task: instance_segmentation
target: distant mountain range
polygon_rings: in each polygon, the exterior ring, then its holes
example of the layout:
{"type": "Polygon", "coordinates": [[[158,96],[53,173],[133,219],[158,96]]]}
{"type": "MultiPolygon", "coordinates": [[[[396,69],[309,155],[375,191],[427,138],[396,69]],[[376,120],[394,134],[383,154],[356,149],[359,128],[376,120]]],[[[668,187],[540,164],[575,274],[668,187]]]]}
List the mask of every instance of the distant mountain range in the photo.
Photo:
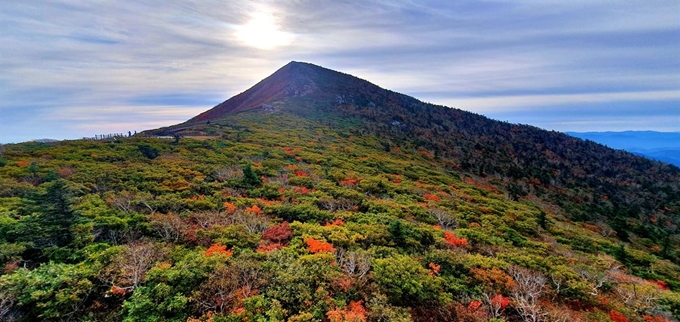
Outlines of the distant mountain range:
{"type": "Polygon", "coordinates": [[[625,150],[633,153],[639,155],[678,166],[680,167],[680,132],[633,131],[625,131],[621,132],[565,132],[572,136],[593,141],[607,146],[611,148],[625,150]]]}

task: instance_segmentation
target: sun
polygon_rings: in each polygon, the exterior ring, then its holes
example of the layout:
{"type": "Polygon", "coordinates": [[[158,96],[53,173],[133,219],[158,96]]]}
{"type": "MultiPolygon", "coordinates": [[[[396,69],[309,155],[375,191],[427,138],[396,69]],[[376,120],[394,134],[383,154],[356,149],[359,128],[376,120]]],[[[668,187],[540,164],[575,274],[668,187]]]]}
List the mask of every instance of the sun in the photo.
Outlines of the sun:
{"type": "Polygon", "coordinates": [[[251,14],[251,18],[246,24],[237,26],[235,33],[237,38],[245,45],[261,49],[271,49],[292,43],[293,35],[287,32],[282,31],[275,18],[271,13],[261,12],[251,14]]]}

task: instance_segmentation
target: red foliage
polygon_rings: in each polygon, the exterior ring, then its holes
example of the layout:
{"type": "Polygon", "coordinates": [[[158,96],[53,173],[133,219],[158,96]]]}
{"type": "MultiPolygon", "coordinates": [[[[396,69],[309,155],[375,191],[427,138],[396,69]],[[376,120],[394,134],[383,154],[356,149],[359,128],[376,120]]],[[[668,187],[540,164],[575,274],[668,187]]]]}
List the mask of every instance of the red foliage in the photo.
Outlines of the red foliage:
{"type": "Polygon", "coordinates": [[[434,277],[435,276],[439,273],[441,269],[441,265],[437,265],[431,262],[431,263],[428,264],[428,266],[430,269],[429,275],[434,277]]]}
{"type": "Polygon", "coordinates": [[[278,243],[280,243],[289,239],[293,236],[293,231],[290,227],[289,223],[285,221],[269,228],[263,232],[262,239],[267,240],[278,243]]]}
{"type": "Polygon", "coordinates": [[[296,176],[303,177],[307,177],[308,175],[304,172],[300,170],[297,170],[295,173],[296,176]]]}
{"type": "Polygon", "coordinates": [[[509,298],[504,296],[500,294],[497,294],[492,298],[491,303],[493,306],[498,307],[502,310],[504,310],[509,304],[509,298]]]}
{"type": "Polygon", "coordinates": [[[319,241],[312,238],[309,238],[305,241],[308,245],[308,250],[312,253],[333,252],[336,250],[330,243],[323,241],[319,241]]]}
{"type": "Polygon", "coordinates": [[[478,301],[473,301],[468,305],[467,310],[471,312],[476,311],[482,304],[482,302],[478,301]]]}
{"type": "Polygon", "coordinates": [[[468,242],[466,238],[458,238],[453,234],[449,232],[445,232],[445,239],[448,244],[453,246],[462,247],[466,247],[468,246],[468,242]]]}
{"type": "Polygon", "coordinates": [[[661,280],[648,280],[648,282],[650,282],[658,286],[660,289],[665,290],[670,290],[670,286],[665,281],[661,280]]]}
{"type": "Polygon", "coordinates": [[[256,252],[261,253],[268,253],[274,250],[275,250],[283,248],[283,245],[279,243],[271,243],[269,244],[261,244],[256,250],[256,252]]]}
{"type": "Polygon", "coordinates": [[[227,250],[225,244],[224,246],[221,242],[217,242],[217,243],[212,244],[208,249],[203,252],[204,255],[208,257],[216,255],[222,255],[231,256],[233,252],[232,250],[227,250]]]}
{"type": "Polygon", "coordinates": [[[367,313],[366,309],[362,306],[362,301],[353,301],[343,310],[335,309],[326,313],[327,316],[330,322],[363,322],[367,320],[367,313]]]}
{"type": "Polygon", "coordinates": [[[617,311],[612,309],[609,313],[610,319],[614,322],[629,322],[629,320],[621,313],[617,311]]]}
{"type": "Polygon", "coordinates": [[[293,189],[294,193],[305,194],[307,194],[309,191],[310,190],[306,187],[297,187],[293,189]]]}
{"type": "Polygon", "coordinates": [[[654,316],[647,315],[643,316],[643,318],[645,321],[646,322],[671,322],[671,320],[667,318],[659,316],[654,316]]]}
{"type": "Polygon", "coordinates": [[[438,202],[442,199],[438,196],[433,194],[424,194],[423,197],[424,199],[432,201],[438,202]]]}

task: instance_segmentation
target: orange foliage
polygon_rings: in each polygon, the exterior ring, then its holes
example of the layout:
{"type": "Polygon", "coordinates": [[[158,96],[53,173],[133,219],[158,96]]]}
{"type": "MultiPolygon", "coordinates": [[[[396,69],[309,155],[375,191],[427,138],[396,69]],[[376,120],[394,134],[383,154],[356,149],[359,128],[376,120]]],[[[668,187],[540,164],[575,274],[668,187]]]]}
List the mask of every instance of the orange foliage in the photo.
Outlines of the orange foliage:
{"type": "Polygon", "coordinates": [[[17,161],[16,164],[17,166],[22,167],[26,167],[31,163],[28,161],[17,161]]]}
{"type": "Polygon", "coordinates": [[[353,187],[357,185],[359,183],[360,179],[354,178],[350,178],[348,179],[339,181],[340,185],[344,186],[353,187]]]}
{"type": "MultiPolygon", "coordinates": [[[[241,307],[240,307],[233,309],[231,313],[237,315],[239,315],[245,313],[245,308],[241,307]]],[[[245,319],[244,320],[245,322],[245,319]]]]}
{"type": "Polygon", "coordinates": [[[345,224],[345,222],[341,219],[337,219],[331,223],[327,222],[326,222],[325,226],[329,227],[334,226],[341,226],[345,224]]]}
{"type": "Polygon", "coordinates": [[[233,252],[232,250],[227,250],[225,245],[224,245],[220,242],[218,242],[213,244],[206,250],[202,253],[207,257],[210,257],[216,255],[222,255],[231,256],[233,252]]]}
{"type": "Polygon", "coordinates": [[[327,316],[330,322],[363,322],[367,320],[367,311],[363,306],[361,300],[359,301],[353,301],[343,310],[335,309],[326,313],[327,316]]]}
{"type": "Polygon", "coordinates": [[[490,269],[476,268],[470,269],[470,273],[477,281],[481,282],[480,284],[487,286],[491,288],[495,291],[505,291],[510,289],[515,286],[515,283],[511,276],[510,276],[502,270],[495,266],[490,269]]]}
{"type": "Polygon", "coordinates": [[[621,313],[617,311],[612,309],[609,313],[610,319],[614,322],[629,322],[629,320],[621,313]]]}
{"type": "Polygon", "coordinates": [[[431,262],[427,265],[430,269],[429,275],[434,277],[434,276],[438,275],[441,269],[441,265],[437,265],[431,262]]]}
{"type": "Polygon", "coordinates": [[[445,232],[445,239],[448,244],[453,246],[462,247],[466,247],[468,246],[468,242],[466,238],[458,238],[453,234],[449,232],[445,232]]]}
{"type": "Polygon", "coordinates": [[[246,212],[258,215],[263,215],[263,211],[261,209],[258,205],[254,205],[250,207],[247,207],[245,210],[246,212]]]}
{"type": "Polygon", "coordinates": [[[168,261],[165,261],[158,264],[157,265],[158,268],[161,269],[167,269],[171,267],[172,266],[172,262],[168,261]]]}
{"type": "Polygon", "coordinates": [[[312,238],[308,238],[307,237],[306,242],[308,244],[308,248],[309,252],[314,253],[333,252],[336,250],[330,243],[323,241],[319,241],[312,238]]]}
{"type": "Polygon", "coordinates": [[[426,194],[422,196],[424,199],[432,201],[438,202],[442,199],[438,196],[433,194],[426,194]]]}
{"type": "Polygon", "coordinates": [[[204,314],[199,318],[188,317],[186,322],[211,322],[215,321],[213,319],[214,312],[212,311],[208,311],[208,312],[204,314]]]}
{"type": "Polygon", "coordinates": [[[122,296],[126,294],[127,293],[127,289],[126,288],[122,288],[114,285],[114,286],[111,287],[110,291],[115,295],[122,296]]]}
{"type": "Polygon", "coordinates": [[[228,202],[224,202],[223,205],[225,207],[225,211],[228,213],[230,213],[234,212],[237,208],[234,204],[228,202]]]}
{"type": "Polygon", "coordinates": [[[352,282],[352,280],[348,278],[341,278],[336,281],[336,284],[337,282],[339,288],[344,292],[348,292],[351,286],[352,282]]]}

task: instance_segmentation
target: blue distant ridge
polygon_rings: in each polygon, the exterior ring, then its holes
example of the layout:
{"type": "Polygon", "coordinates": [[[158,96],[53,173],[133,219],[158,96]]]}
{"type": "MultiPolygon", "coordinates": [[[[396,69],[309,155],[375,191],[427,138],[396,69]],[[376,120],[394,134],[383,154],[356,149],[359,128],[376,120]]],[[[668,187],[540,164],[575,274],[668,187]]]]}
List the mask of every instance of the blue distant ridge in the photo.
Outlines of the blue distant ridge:
{"type": "Polygon", "coordinates": [[[593,141],[607,146],[611,148],[623,150],[652,159],[668,163],[680,167],[680,132],[633,131],[623,131],[621,132],[566,132],[566,134],[576,137],[593,141]]]}

